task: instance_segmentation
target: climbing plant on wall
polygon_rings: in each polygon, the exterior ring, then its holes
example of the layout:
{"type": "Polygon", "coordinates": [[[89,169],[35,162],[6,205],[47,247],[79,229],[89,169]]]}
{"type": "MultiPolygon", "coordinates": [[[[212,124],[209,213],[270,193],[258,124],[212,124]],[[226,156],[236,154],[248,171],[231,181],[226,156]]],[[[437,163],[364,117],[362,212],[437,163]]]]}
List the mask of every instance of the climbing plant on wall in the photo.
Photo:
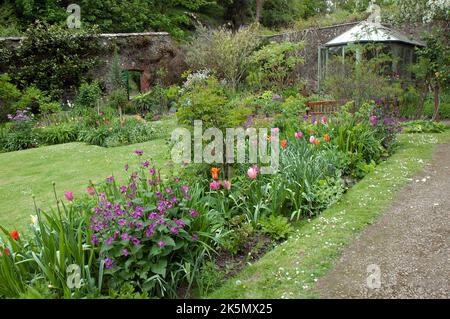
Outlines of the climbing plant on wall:
{"type": "Polygon", "coordinates": [[[21,87],[33,85],[45,92],[54,99],[58,99],[62,97],[63,93],[69,91],[77,89],[90,68],[95,64],[95,59],[90,55],[96,46],[96,41],[92,40],[86,40],[88,35],[91,36],[97,31],[95,29],[83,30],[69,29],[55,25],[49,25],[46,23],[38,22],[27,30],[21,43],[16,49],[4,49],[0,50],[0,60],[6,71],[11,76],[14,83],[21,87]]]}

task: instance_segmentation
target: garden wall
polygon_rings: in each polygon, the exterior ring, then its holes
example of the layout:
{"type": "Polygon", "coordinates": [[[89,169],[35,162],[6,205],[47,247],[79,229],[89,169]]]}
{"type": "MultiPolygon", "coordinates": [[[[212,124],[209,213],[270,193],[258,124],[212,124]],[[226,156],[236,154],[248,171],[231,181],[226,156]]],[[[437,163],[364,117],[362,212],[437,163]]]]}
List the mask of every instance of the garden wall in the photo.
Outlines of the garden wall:
{"type": "MultiPolygon", "coordinates": [[[[98,45],[96,51],[91,54],[98,58],[98,64],[92,71],[93,77],[107,82],[108,75],[113,60],[113,56],[116,49],[120,57],[120,62],[123,69],[141,72],[140,84],[143,91],[149,90],[154,81],[154,74],[157,69],[163,67],[167,70],[167,75],[165,81],[172,83],[177,81],[181,73],[184,69],[184,61],[181,52],[173,42],[169,34],[165,32],[147,32],[143,33],[129,33],[107,34],[100,34],[86,41],[97,41],[98,45]]],[[[13,48],[19,46],[22,38],[18,37],[11,37],[7,38],[0,38],[0,45],[4,45],[13,48]]]]}

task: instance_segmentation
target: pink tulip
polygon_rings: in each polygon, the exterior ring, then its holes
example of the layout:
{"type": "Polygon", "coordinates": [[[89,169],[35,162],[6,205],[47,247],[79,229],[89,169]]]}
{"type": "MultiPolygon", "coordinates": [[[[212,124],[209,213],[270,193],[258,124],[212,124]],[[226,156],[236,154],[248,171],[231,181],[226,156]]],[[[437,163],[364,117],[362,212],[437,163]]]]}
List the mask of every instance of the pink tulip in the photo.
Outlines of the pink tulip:
{"type": "Polygon", "coordinates": [[[298,139],[302,138],[303,136],[303,132],[299,131],[301,132],[296,132],[295,134],[295,138],[298,139]]]}
{"type": "Polygon", "coordinates": [[[257,178],[258,173],[258,169],[256,165],[251,167],[250,167],[247,172],[248,177],[253,180],[257,178]]]}
{"type": "Polygon", "coordinates": [[[321,119],[321,123],[325,125],[327,123],[327,119],[324,115],[321,119]]]}
{"type": "Polygon", "coordinates": [[[311,136],[309,140],[309,141],[312,145],[315,141],[315,137],[313,136],[311,136]]]}
{"type": "Polygon", "coordinates": [[[279,129],[277,126],[276,128],[272,128],[272,132],[278,134],[279,133],[279,129]]]}
{"type": "Polygon", "coordinates": [[[214,181],[210,183],[210,189],[212,190],[216,190],[220,189],[221,185],[220,181],[214,181]]]}
{"type": "Polygon", "coordinates": [[[73,201],[74,197],[74,196],[73,192],[65,192],[64,194],[65,198],[69,201],[73,201]]]}
{"type": "Polygon", "coordinates": [[[225,180],[223,182],[223,187],[228,190],[232,189],[231,188],[231,181],[225,180]]]}

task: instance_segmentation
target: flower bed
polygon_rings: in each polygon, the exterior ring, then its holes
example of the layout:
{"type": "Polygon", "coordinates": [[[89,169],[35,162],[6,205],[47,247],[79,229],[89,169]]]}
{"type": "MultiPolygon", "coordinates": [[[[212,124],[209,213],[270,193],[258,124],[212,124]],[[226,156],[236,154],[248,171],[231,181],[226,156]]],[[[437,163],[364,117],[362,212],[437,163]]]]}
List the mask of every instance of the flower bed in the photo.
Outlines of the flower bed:
{"type": "Polygon", "coordinates": [[[261,175],[258,164],[235,164],[233,176],[226,175],[220,167],[207,167],[206,178],[161,178],[157,170],[145,157],[142,150],[136,150],[137,169],[128,164],[124,167],[127,177],[122,183],[120,177],[111,176],[99,185],[90,185],[85,195],[66,192],[64,204],[59,198],[57,212],[44,213],[37,209],[31,228],[31,236],[25,236],[3,229],[4,235],[0,244],[2,253],[0,260],[0,296],[16,297],[34,294],[44,297],[66,298],[97,297],[176,297],[181,295],[204,295],[217,285],[211,285],[211,273],[232,273],[241,268],[248,258],[235,258],[251,253],[257,258],[274,244],[287,239],[292,231],[291,221],[315,216],[338,200],[346,190],[348,177],[360,178],[393,149],[397,124],[373,105],[366,105],[353,115],[344,110],[332,117],[306,118],[281,132],[278,128],[271,129],[281,133],[280,171],[273,175],[261,175]]]}

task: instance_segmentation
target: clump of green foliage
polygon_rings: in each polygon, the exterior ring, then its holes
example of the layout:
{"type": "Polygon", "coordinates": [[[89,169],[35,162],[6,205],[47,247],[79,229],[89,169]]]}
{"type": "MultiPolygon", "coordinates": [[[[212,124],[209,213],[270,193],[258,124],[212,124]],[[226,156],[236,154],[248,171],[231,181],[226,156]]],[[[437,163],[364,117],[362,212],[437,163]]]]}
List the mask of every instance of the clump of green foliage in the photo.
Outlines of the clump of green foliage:
{"type": "Polygon", "coordinates": [[[20,45],[14,49],[4,48],[0,50],[0,64],[6,66],[6,70],[10,75],[13,82],[21,88],[33,86],[42,91],[52,99],[59,100],[64,92],[76,90],[85,78],[88,70],[94,65],[95,61],[91,54],[96,47],[95,41],[86,41],[86,37],[95,33],[94,29],[76,31],[56,25],[52,25],[42,22],[37,22],[28,28],[20,45]]]}

